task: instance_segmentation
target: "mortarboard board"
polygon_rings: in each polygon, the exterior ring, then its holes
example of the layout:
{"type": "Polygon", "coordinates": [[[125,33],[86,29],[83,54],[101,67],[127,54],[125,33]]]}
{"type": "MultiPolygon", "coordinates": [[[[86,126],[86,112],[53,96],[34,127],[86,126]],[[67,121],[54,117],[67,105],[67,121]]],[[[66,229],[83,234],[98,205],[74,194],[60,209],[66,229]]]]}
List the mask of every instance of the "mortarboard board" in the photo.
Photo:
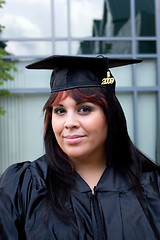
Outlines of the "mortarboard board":
{"type": "Polygon", "coordinates": [[[46,69],[53,70],[51,77],[50,84],[51,88],[51,92],[60,91],[74,88],[87,87],[94,87],[99,86],[103,87],[111,84],[115,81],[112,75],[109,70],[111,68],[123,66],[131,64],[139,63],[143,60],[135,59],[127,59],[107,58],[102,56],[94,57],[71,56],[59,55],[54,55],[49,57],[31,64],[26,66],[27,69],[46,69]]]}

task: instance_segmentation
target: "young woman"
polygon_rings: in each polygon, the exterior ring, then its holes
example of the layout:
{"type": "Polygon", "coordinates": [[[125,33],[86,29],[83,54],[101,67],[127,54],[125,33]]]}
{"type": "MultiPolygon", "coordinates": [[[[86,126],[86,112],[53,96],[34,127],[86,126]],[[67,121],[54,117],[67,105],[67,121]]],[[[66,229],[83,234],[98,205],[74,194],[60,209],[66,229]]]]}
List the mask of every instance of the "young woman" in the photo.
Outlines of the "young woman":
{"type": "Polygon", "coordinates": [[[27,68],[36,68],[54,69],[51,78],[51,95],[44,107],[45,116],[44,129],[44,139],[46,154],[35,161],[15,164],[8,168],[2,177],[0,185],[0,239],[30,239],[81,240],[115,240],[160,239],[160,167],[153,163],[135,148],[128,135],[124,113],[115,95],[115,80],[108,68],[129,64],[138,63],[138,60],[119,60],[115,59],[60,56],[53,56],[31,65],[27,68]]]}

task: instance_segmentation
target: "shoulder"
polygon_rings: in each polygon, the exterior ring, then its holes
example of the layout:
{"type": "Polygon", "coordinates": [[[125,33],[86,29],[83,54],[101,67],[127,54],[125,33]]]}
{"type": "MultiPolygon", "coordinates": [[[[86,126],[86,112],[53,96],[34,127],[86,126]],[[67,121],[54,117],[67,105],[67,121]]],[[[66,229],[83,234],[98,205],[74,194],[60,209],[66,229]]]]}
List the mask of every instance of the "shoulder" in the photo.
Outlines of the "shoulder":
{"type": "Polygon", "coordinates": [[[155,192],[157,192],[159,196],[160,199],[160,173],[157,171],[148,171],[150,172],[146,172],[142,174],[141,179],[142,188],[148,192],[147,189],[152,193],[152,191],[155,192]]]}
{"type": "Polygon", "coordinates": [[[156,171],[151,171],[143,172],[141,176],[141,180],[142,184],[147,184],[152,182],[156,182],[154,181],[159,182],[160,182],[160,173],[159,172],[155,170],[156,171]]]}
{"type": "Polygon", "coordinates": [[[28,210],[32,208],[32,213],[35,208],[35,201],[40,201],[42,197],[46,194],[45,181],[47,173],[47,165],[45,156],[43,156],[38,159],[32,162],[23,162],[11,165],[3,174],[0,180],[0,226],[2,238],[7,239],[11,239],[11,235],[14,236],[14,239],[21,239],[25,238],[20,235],[23,234],[24,227],[24,223],[26,216],[29,211],[28,210]]]}
{"type": "Polygon", "coordinates": [[[46,159],[45,155],[32,162],[26,161],[28,162],[22,162],[14,164],[7,168],[5,172],[3,174],[0,180],[0,191],[2,191],[6,194],[14,197],[18,190],[18,192],[19,192],[27,190],[28,188],[32,186],[32,188],[37,186],[37,185],[45,183],[45,181],[47,173],[47,166],[46,159]]]}

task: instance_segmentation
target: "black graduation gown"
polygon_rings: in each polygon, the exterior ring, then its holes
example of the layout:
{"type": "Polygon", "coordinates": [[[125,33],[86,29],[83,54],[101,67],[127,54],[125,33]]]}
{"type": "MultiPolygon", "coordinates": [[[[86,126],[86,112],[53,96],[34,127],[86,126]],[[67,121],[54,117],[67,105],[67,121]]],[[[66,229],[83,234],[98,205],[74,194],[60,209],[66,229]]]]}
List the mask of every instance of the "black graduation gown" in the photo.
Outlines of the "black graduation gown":
{"type": "Polygon", "coordinates": [[[71,223],[65,223],[58,218],[50,207],[47,215],[45,215],[45,197],[46,191],[45,182],[47,171],[47,164],[44,156],[33,162],[28,162],[15,164],[9,167],[3,175],[0,182],[0,240],[16,240],[20,239],[25,240],[90,240],[102,240],[106,239],[111,240],[151,240],[160,239],[160,179],[159,175],[152,172],[144,173],[142,177],[142,186],[144,191],[145,203],[145,213],[134,193],[132,189],[121,172],[111,167],[107,168],[95,189],[95,195],[92,194],[90,189],[86,182],[77,174],[75,184],[72,189],[71,194],[71,198],[66,206],[73,211],[75,218],[71,223]]]}

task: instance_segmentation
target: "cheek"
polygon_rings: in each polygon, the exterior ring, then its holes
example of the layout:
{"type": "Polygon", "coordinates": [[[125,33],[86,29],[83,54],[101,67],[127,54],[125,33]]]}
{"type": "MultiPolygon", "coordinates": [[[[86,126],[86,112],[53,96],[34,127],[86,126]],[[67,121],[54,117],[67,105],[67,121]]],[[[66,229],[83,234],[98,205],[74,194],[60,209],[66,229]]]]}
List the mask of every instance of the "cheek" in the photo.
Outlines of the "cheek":
{"type": "Polygon", "coordinates": [[[99,135],[100,138],[106,139],[107,137],[107,128],[108,130],[107,122],[102,119],[102,120],[103,121],[99,120],[97,126],[97,131],[99,135]]]}
{"type": "Polygon", "coordinates": [[[102,141],[105,140],[106,140],[107,136],[108,124],[107,123],[106,116],[103,114],[102,113],[100,118],[99,116],[99,119],[97,121],[97,128],[98,130],[99,128],[98,133],[100,137],[101,139],[102,137],[102,141]]]}
{"type": "Polygon", "coordinates": [[[52,119],[52,128],[55,135],[56,135],[60,134],[63,129],[63,123],[60,123],[62,122],[54,119],[52,119]]]}
{"type": "Polygon", "coordinates": [[[103,115],[98,115],[98,118],[96,115],[96,117],[91,119],[87,121],[85,121],[84,126],[85,129],[90,133],[96,137],[100,137],[101,139],[101,137],[106,139],[107,135],[107,131],[108,127],[106,119],[107,118],[103,115]]]}
{"type": "Polygon", "coordinates": [[[98,130],[98,129],[103,131],[103,128],[107,128],[107,122],[106,117],[102,111],[99,112],[99,113],[95,115],[93,119],[90,120],[93,122],[88,123],[91,125],[89,126],[96,127],[94,128],[98,130]]]}

